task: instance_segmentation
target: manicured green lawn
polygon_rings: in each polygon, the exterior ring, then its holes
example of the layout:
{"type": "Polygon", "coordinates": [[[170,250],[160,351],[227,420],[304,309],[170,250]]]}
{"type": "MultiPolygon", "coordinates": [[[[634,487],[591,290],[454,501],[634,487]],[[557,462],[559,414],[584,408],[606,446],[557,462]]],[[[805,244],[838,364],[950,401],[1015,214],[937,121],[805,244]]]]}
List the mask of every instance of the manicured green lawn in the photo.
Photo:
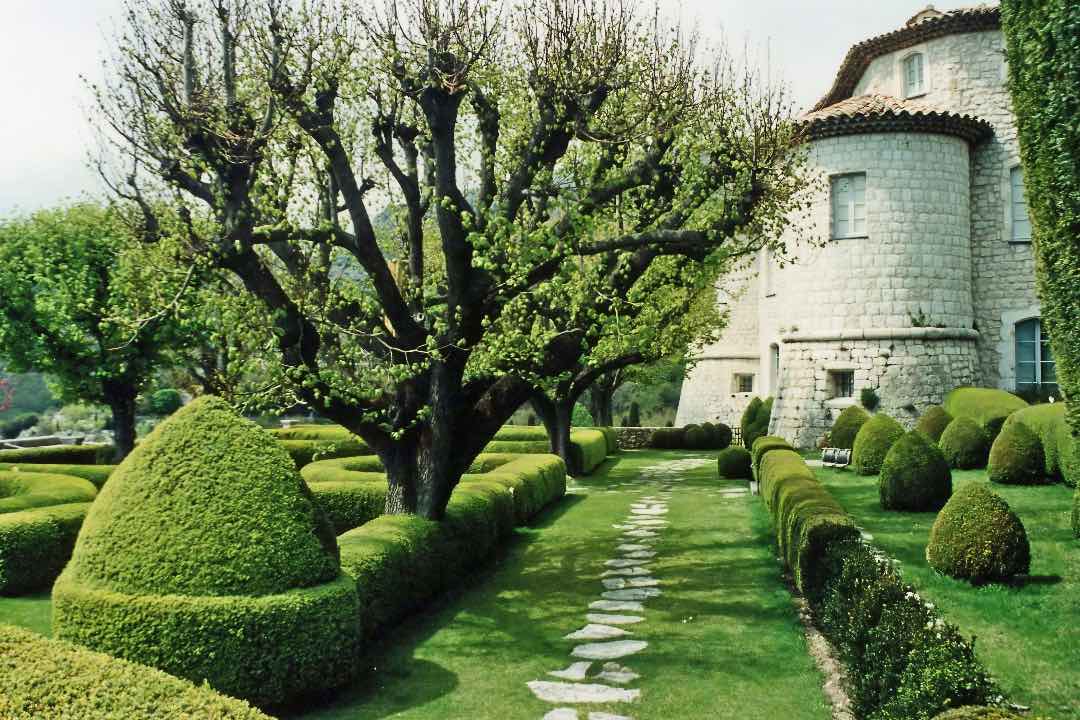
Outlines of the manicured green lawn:
{"type": "MultiPolygon", "coordinates": [[[[850,471],[818,468],[818,476],[865,530],[873,535],[873,544],[900,561],[904,578],[916,586],[927,599],[937,604],[948,621],[958,625],[965,634],[977,636],[976,650],[1012,701],[1033,707],[1033,713],[1061,720],[1080,720],[1080,542],[1071,536],[1070,521],[1072,490],[1061,485],[1033,487],[993,485],[1025,523],[1032,549],[1031,579],[1017,586],[990,585],[978,588],[937,574],[925,562],[925,545],[936,514],[885,512],[878,505],[877,477],[861,477],[850,471]]],[[[986,481],[985,470],[953,472],[954,490],[965,483],[986,481]]]]}
{"type": "Polygon", "coordinates": [[[0,623],[19,626],[47,636],[51,634],[51,601],[49,592],[17,597],[0,597],[0,623]]]}

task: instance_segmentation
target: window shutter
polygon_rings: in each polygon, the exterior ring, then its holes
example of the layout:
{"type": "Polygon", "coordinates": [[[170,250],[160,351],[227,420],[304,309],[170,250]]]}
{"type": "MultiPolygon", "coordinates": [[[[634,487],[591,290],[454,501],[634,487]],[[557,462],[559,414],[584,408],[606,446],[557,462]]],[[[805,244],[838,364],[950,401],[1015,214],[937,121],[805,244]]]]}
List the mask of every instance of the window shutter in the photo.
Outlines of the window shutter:
{"type": "Polygon", "coordinates": [[[1011,197],[1012,241],[1031,241],[1031,228],[1027,205],[1023,180],[1023,173],[1021,167],[1014,167],[1010,172],[1011,197]]]}

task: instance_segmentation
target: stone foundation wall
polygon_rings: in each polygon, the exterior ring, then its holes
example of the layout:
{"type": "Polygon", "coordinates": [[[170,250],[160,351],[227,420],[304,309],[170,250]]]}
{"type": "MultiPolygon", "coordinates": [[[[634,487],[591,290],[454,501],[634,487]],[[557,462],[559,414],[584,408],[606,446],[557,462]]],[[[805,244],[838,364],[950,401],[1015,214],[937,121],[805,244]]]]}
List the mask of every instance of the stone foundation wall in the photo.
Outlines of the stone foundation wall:
{"type": "Polygon", "coordinates": [[[647,448],[653,432],[659,428],[652,427],[615,427],[616,438],[620,449],[624,450],[639,449],[647,448]]]}
{"type": "Polygon", "coordinates": [[[844,408],[858,402],[861,390],[867,387],[875,388],[882,402],[877,411],[887,413],[910,429],[929,406],[941,403],[945,394],[957,386],[975,383],[978,377],[979,363],[977,344],[978,334],[969,329],[899,328],[894,330],[862,331],[831,335],[790,335],[784,339],[784,363],[781,370],[781,392],[774,402],[770,433],[785,437],[801,448],[816,447],[844,408]],[[854,372],[854,397],[834,398],[829,373],[849,370],[854,372]]]}

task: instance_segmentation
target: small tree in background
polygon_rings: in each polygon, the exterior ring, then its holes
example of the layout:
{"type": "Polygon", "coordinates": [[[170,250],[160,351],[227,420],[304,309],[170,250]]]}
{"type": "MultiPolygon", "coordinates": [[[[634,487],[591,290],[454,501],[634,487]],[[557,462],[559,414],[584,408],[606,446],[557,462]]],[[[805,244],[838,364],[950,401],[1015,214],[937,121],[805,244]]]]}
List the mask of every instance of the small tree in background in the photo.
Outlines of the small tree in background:
{"type": "Polygon", "coordinates": [[[641,422],[640,417],[640,406],[638,402],[634,401],[631,402],[628,417],[628,425],[632,427],[639,427],[641,422]]]}
{"type": "Polygon", "coordinates": [[[112,413],[117,462],[135,445],[135,397],[159,367],[169,363],[167,352],[181,342],[180,326],[168,309],[174,306],[185,285],[183,272],[171,278],[158,272],[162,264],[149,258],[164,248],[139,242],[116,210],[86,204],[42,212],[0,224],[0,354],[9,370],[44,372],[53,379],[62,401],[107,405],[112,413]]]}

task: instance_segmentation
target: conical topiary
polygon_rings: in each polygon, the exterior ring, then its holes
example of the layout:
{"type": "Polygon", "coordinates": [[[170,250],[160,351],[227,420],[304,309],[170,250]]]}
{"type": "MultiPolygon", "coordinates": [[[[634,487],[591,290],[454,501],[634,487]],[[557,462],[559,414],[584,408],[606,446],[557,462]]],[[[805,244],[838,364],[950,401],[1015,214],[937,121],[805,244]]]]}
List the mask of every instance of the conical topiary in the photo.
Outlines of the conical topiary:
{"type": "Polygon", "coordinates": [[[950,467],[961,469],[971,469],[984,467],[987,463],[990,446],[990,436],[976,421],[966,417],[958,417],[950,423],[940,437],[939,445],[950,467]]]}
{"type": "Polygon", "coordinates": [[[929,511],[940,510],[948,500],[952,490],[951,471],[940,450],[921,431],[911,431],[899,439],[888,452],[882,466],[879,481],[879,495],[881,507],[886,510],[929,511]]]}
{"type": "Polygon", "coordinates": [[[945,505],[932,527],[926,552],[927,562],[938,572],[975,583],[1003,580],[1028,573],[1030,568],[1030,545],[1022,522],[1001,497],[990,490],[988,483],[972,482],[960,488],[945,505]]]}
{"type": "Polygon", "coordinates": [[[997,483],[1030,485],[1048,482],[1043,445],[1038,436],[1023,423],[1011,423],[1006,425],[992,444],[987,465],[987,472],[990,480],[997,483]]]}
{"type": "Polygon", "coordinates": [[[206,396],[187,405],[157,427],[114,472],[89,511],[70,562],[54,587],[53,625],[55,635],[119,657],[146,664],[265,706],[341,683],[351,674],[358,635],[357,598],[353,582],[340,573],[336,544],[331,527],[286,452],[269,433],[237,415],[220,399],[206,396]]]}
{"type": "Polygon", "coordinates": [[[870,418],[859,430],[853,443],[852,464],[857,473],[864,475],[872,475],[878,473],[890,448],[905,433],[904,429],[896,420],[882,413],[878,413],[870,418]]]}
{"type": "Polygon", "coordinates": [[[953,418],[941,405],[935,405],[928,408],[919,419],[916,425],[916,429],[922,432],[935,442],[938,442],[942,434],[953,418]]]}
{"type": "Polygon", "coordinates": [[[849,449],[853,448],[855,438],[863,425],[871,416],[861,406],[853,405],[844,409],[837,418],[829,434],[829,447],[849,449]]]}

